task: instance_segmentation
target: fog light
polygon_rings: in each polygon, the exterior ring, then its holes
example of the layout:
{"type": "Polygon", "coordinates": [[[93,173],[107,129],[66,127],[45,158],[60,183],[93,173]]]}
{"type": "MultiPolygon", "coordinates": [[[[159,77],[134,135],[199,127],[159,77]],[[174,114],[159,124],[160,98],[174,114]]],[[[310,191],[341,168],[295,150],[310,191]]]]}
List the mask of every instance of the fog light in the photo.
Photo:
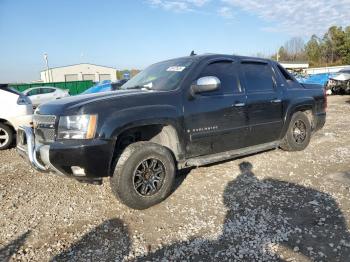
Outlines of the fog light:
{"type": "Polygon", "coordinates": [[[87,175],[85,173],[85,169],[82,168],[78,166],[72,166],[71,169],[74,175],[77,176],[83,176],[87,175]]]}

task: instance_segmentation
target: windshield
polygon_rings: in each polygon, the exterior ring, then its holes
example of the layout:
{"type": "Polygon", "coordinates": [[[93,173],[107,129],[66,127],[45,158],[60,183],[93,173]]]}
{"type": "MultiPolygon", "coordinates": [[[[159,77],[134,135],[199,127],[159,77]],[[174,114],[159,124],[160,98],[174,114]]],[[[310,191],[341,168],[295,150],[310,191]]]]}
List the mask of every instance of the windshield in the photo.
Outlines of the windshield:
{"type": "Polygon", "coordinates": [[[193,62],[193,59],[189,58],[179,58],[181,59],[176,59],[158,63],[150,66],[138,74],[122,86],[121,89],[143,89],[154,90],[167,91],[176,89],[178,85],[185,75],[189,68],[193,62]]]}
{"type": "Polygon", "coordinates": [[[343,73],[350,74],[350,68],[347,68],[340,70],[339,73],[343,73]]]}

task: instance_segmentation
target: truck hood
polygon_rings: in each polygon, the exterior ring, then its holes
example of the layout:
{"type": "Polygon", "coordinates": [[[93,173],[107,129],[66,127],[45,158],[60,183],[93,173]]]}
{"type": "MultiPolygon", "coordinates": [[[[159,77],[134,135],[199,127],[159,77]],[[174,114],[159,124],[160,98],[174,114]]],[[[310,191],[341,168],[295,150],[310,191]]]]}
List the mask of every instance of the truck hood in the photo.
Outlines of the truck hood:
{"type": "Polygon", "coordinates": [[[136,96],[145,94],[154,91],[132,90],[120,90],[116,91],[113,91],[100,93],[79,95],[67,97],[55,100],[41,105],[36,109],[35,113],[45,115],[62,115],[69,112],[73,111],[77,111],[84,106],[93,103],[102,103],[109,100],[113,100],[128,96],[136,96]]]}

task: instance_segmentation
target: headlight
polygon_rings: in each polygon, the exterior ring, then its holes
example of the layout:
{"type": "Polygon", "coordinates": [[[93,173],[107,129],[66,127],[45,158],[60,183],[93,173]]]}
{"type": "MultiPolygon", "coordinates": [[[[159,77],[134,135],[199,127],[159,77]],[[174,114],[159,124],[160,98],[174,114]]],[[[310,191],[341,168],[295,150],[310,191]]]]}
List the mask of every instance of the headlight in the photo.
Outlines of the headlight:
{"type": "Polygon", "coordinates": [[[97,115],[76,115],[74,116],[66,116],[60,117],[58,129],[58,139],[93,139],[95,135],[97,123],[97,115]]]}

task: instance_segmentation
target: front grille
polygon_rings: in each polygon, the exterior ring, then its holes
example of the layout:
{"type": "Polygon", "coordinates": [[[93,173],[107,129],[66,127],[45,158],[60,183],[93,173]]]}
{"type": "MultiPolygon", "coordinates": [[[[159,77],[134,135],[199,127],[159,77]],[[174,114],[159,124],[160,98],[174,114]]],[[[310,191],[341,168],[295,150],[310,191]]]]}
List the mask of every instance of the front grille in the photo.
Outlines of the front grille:
{"type": "Polygon", "coordinates": [[[41,128],[36,128],[34,131],[36,139],[39,141],[37,142],[53,142],[55,139],[55,129],[41,128]]]}
{"type": "Polygon", "coordinates": [[[33,118],[34,128],[34,133],[37,141],[40,142],[53,142],[55,139],[55,132],[56,116],[52,115],[39,115],[35,114],[33,118]]]}
{"type": "Polygon", "coordinates": [[[42,115],[34,114],[33,119],[35,125],[35,123],[44,124],[55,124],[56,118],[56,116],[52,115],[42,115]]]}

